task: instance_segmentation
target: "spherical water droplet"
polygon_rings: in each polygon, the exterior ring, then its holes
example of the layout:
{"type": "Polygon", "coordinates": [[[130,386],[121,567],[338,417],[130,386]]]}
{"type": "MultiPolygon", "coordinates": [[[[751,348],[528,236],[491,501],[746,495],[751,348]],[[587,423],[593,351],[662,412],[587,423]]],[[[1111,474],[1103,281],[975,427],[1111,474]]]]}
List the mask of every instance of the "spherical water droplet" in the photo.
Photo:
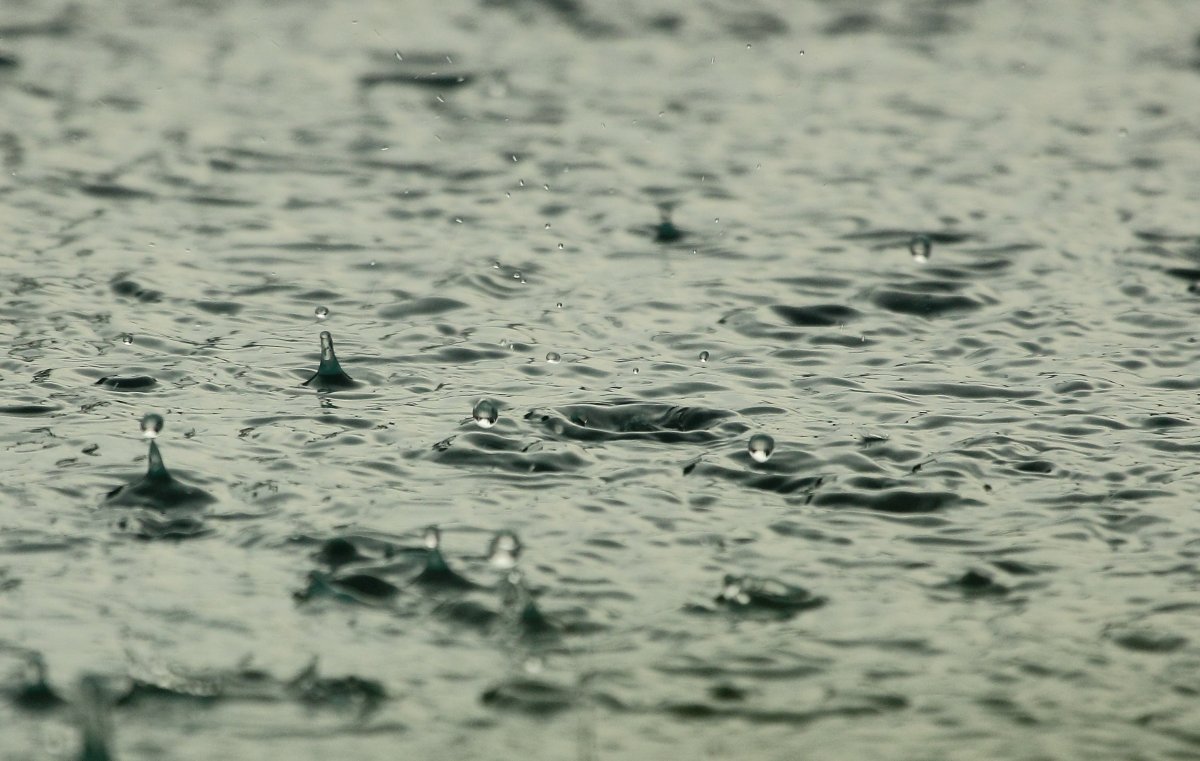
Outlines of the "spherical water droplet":
{"type": "Polygon", "coordinates": [[[551,364],[558,364],[561,360],[561,355],[556,352],[549,352],[546,356],[546,361],[551,364]]]}
{"type": "Polygon", "coordinates": [[[710,353],[707,351],[702,351],[699,355],[699,361],[702,363],[707,363],[710,357],[710,353]]]}
{"type": "Polygon", "coordinates": [[[494,536],[490,543],[488,555],[490,564],[494,567],[501,570],[510,570],[516,566],[522,548],[519,539],[512,531],[501,531],[494,536]]]}
{"type": "Polygon", "coordinates": [[[556,308],[561,309],[565,306],[563,302],[557,302],[556,304],[556,308]]]}
{"type": "Polygon", "coordinates": [[[518,271],[513,273],[512,277],[519,280],[522,278],[522,274],[518,271]]]}
{"type": "Polygon", "coordinates": [[[748,451],[752,459],[759,463],[765,463],[772,455],[775,445],[773,438],[765,434],[756,434],[750,438],[748,445],[748,451]]]}
{"type": "Polygon", "coordinates": [[[546,230],[550,230],[551,228],[551,223],[547,223],[549,222],[545,223],[544,228],[546,230]]]}
{"type": "Polygon", "coordinates": [[[131,345],[134,341],[133,334],[125,333],[121,335],[121,340],[124,345],[131,345]]]}
{"type": "Polygon", "coordinates": [[[440,529],[436,526],[430,526],[425,529],[422,541],[427,550],[437,550],[440,544],[440,529]]]}
{"type": "Polygon", "coordinates": [[[919,263],[923,263],[928,262],[931,254],[932,242],[928,236],[924,235],[919,235],[912,238],[909,243],[909,249],[913,259],[919,263]]]}
{"type": "Polygon", "coordinates": [[[489,399],[481,399],[475,404],[472,414],[474,420],[479,427],[486,429],[493,427],[498,420],[499,410],[497,403],[489,399]]]}
{"type": "Polygon", "coordinates": [[[639,368],[636,367],[632,369],[633,374],[639,374],[640,372],[639,368]]]}
{"type": "Polygon", "coordinates": [[[558,244],[558,249],[560,250],[564,250],[564,243],[560,242],[558,244]]]}
{"type": "Polygon", "coordinates": [[[320,320],[324,320],[328,318],[330,314],[330,310],[324,306],[318,306],[314,312],[316,319],[320,320]]]}
{"type": "Polygon", "coordinates": [[[140,426],[143,437],[149,439],[155,439],[161,431],[164,425],[164,420],[161,415],[154,413],[148,413],[141,419],[140,426]]]}

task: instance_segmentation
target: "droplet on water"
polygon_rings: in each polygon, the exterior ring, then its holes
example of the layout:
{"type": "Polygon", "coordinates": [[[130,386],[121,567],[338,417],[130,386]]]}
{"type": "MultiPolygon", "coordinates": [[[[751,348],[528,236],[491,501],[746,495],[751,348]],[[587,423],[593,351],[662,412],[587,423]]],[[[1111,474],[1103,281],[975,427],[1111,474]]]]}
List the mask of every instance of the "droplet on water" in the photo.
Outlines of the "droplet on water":
{"type": "Polygon", "coordinates": [[[324,306],[318,306],[314,312],[316,319],[320,320],[324,320],[328,318],[330,314],[330,310],[324,306]]]}
{"type": "Polygon", "coordinates": [[[149,439],[155,439],[161,431],[164,425],[164,420],[161,415],[154,413],[148,413],[141,419],[140,426],[143,437],[149,439]]]}
{"type": "Polygon", "coordinates": [[[440,531],[438,527],[431,525],[425,529],[423,536],[423,543],[427,550],[435,550],[439,548],[440,542],[440,531]]]}
{"type": "Polygon", "coordinates": [[[561,355],[556,352],[549,352],[546,356],[546,361],[551,364],[558,364],[561,360],[561,355]]]}
{"type": "Polygon", "coordinates": [[[131,345],[134,341],[133,335],[128,333],[124,333],[121,337],[122,343],[126,345],[131,345]]]}
{"type": "Polygon", "coordinates": [[[707,351],[702,351],[699,355],[699,361],[702,363],[707,363],[710,357],[710,353],[707,351]]]}
{"type": "Polygon", "coordinates": [[[491,539],[488,555],[490,564],[494,567],[501,570],[509,570],[515,568],[521,551],[521,543],[514,533],[508,530],[499,532],[491,539]]]}
{"type": "Polygon", "coordinates": [[[496,423],[498,419],[499,409],[497,403],[489,399],[482,399],[475,404],[472,414],[475,423],[480,427],[486,429],[493,427],[496,423]]]}
{"type": "Polygon", "coordinates": [[[771,456],[775,447],[775,442],[771,436],[764,434],[756,434],[750,438],[748,445],[748,451],[752,459],[759,463],[765,463],[771,456]]]}
{"type": "Polygon", "coordinates": [[[927,235],[919,235],[912,238],[909,243],[909,249],[913,259],[919,263],[924,263],[929,261],[932,247],[932,241],[927,235]]]}
{"type": "Polygon", "coordinates": [[[565,306],[563,302],[557,302],[556,304],[556,308],[561,309],[565,306]]]}

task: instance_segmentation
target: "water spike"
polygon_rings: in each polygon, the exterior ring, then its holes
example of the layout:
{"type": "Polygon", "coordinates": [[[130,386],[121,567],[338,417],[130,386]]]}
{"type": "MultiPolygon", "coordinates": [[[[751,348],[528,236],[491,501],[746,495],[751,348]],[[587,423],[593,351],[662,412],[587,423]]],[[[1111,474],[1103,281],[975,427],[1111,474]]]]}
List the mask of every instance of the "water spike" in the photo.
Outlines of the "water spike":
{"type": "Polygon", "coordinates": [[[165,466],[161,453],[155,441],[151,440],[149,443],[148,456],[148,466],[146,476],[147,479],[171,480],[171,477],[165,466]]]}
{"type": "Polygon", "coordinates": [[[430,587],[437,587],[447,589],[471,589],[478,586],[472,582],[451,569],[440,550],[441,536],[440,531],[437,526],[430,526],[425,529],[423,536],[423,543],[427,552],[425,566],[421,572],[413,581],[418,584],[430,587]]]}
{"type": "Polygon", "coordinates": [[[112,733],[110,715],[110,700],[99,679],[94,676],[86,676],[81,679],[79,715],[82,740],[79,761],[113,761],[114,757],[109,748],[112,733]]]}
{"type": "Polygon", "coordinates": [[[328,331],[323,331],[320,335],[321,357],[320,364],[315,374],[305,381],[304,385],[314,385],[321,390],[328,390],[352,388],[359,384],[344,372],[337,359],[334,348],[332,336],[328,331]]]}

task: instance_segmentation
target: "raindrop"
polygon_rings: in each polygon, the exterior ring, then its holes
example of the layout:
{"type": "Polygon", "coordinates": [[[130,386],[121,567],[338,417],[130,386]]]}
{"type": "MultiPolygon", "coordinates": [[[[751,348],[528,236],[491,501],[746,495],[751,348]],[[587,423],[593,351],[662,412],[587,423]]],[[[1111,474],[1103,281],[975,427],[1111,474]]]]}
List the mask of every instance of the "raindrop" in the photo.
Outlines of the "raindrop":
{"type": "Polygon", "coordinates": [[[924,235],[919,235],[912,238],[909,243],[909,249],[914,260],[919,263],[924,263],[928,262],[931,254],[932,242],[928,236],[924,235]]]}
{"type": "Polygon", "coordinates": [[[497,533],[491,540],[488,553],[489,563],[494,567],[501,570],[510,570],[516,567],[521,550],[521,544],[518,538],[513,532],[505,530],[497,533]]]}
{"type": "Polygon", "coordinates": [[[635,374],[635,375],[640,373],[640,372],[639,368],[635,367],[632,372],[635,374]]]}
{"type": "Polygon", "coordinates": [[[702,351],[699,355],[699,361],[702,363],[707,363],[710,357],[710,353],[707,351],[702,351]]]}
{"type": "Polygon", "coordinates": [[[134,340],[133,334],[125,333],[121,335],[121,340],[124,345],[129,345],[133,344],[134,340]]]}
{"type": "Polygon", "coordinates": [[[558,244],[558,248],[559,250],[563,250],[564,248],[564,243],[560,242],[558,244]]]}
{"type": "Polygon", "coordinates": [[[545,223],[544,228],[546,230],[550,230],[551,228],[551,223],[547,223],[549,222],[545,223]]]}
{"type": "Polygon", "coordinates": [[[324,306],[318,306],[314,312],[316,319],[322,321],[328,318],[330,314],[330,310],[324,306]]]}
{"type": "Polygon", "coordinates": [[[520,280],[522,278],[522,274],[518,271],[517,271],[513,273],[513,278],[516,279],[520,280]]]}
{"type": "Polygon", "coordinates": [[[431,525],[425,529],[423,536],[423,544],[427,550],[438,550],[440,543],[440,531],[438,527],[431,525]]]}
{"type": "Polygon", "coordinates": [[[498,420],[499,410],[497,403],[489,399],[481,399],[475,405],[472,412],[472,416],[476,424],[480,427],[486,429],[493,427],[498,420]]]}
{"type": "Polygon", "coordinates": [[[553,351],[546,354],[546,361],[551,364],[558,364],[561,360],[561,355],[558,353],[553,351]]]}
{"type": "Polygon", "coordinates": [[[148,439],[152,439],[156,438],[163,428],[164,420],[161,415],[154,413],[148,413],[141,418],[140,426],[143,437],[148,439]]]}
{"type": "Polygon", "coordinates": [[[564,308],[564,303],[562,302],[557,302],[556,304],[556,308],[560,309],[564,308]]]}
{"type": "Polygon", "coordinates": [[[769,435],[763,434],[756,434],[750,438],[748,445],[748,451],[752,459],[759,463],[765,463],[771,456],[775,446],[775,441],[769,435]]]}

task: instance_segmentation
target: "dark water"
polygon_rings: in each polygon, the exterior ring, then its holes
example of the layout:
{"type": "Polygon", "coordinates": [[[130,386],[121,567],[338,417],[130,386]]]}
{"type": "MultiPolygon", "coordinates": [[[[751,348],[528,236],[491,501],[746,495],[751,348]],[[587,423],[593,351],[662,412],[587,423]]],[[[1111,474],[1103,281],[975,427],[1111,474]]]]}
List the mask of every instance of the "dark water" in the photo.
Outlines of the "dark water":
{"type": "Polygon", "coordinates": [[[0,447],[0,746],[6,759],[516,758],[1189,759],[1200,757],[1200,435],[1197,430],[1200,291],[1200,7],[1193,2],[713,2],[692,4],[518,0],[418,3],[5,0],[0,8],[0,447]],[[162,413],[161,464],[148,461],[137,423],[146,412],[162,413]],[[343,375],[318,369],[321,330],[332,333],[343,375]],[[746,450],[753,434],[772,436],[774,455],[760,464],[746,450]],[[479,399],[495,400],[494,428],[470,419],[479,399]],[[519,536],[520,554],[488,546],[505,529],[519,536]]]}

